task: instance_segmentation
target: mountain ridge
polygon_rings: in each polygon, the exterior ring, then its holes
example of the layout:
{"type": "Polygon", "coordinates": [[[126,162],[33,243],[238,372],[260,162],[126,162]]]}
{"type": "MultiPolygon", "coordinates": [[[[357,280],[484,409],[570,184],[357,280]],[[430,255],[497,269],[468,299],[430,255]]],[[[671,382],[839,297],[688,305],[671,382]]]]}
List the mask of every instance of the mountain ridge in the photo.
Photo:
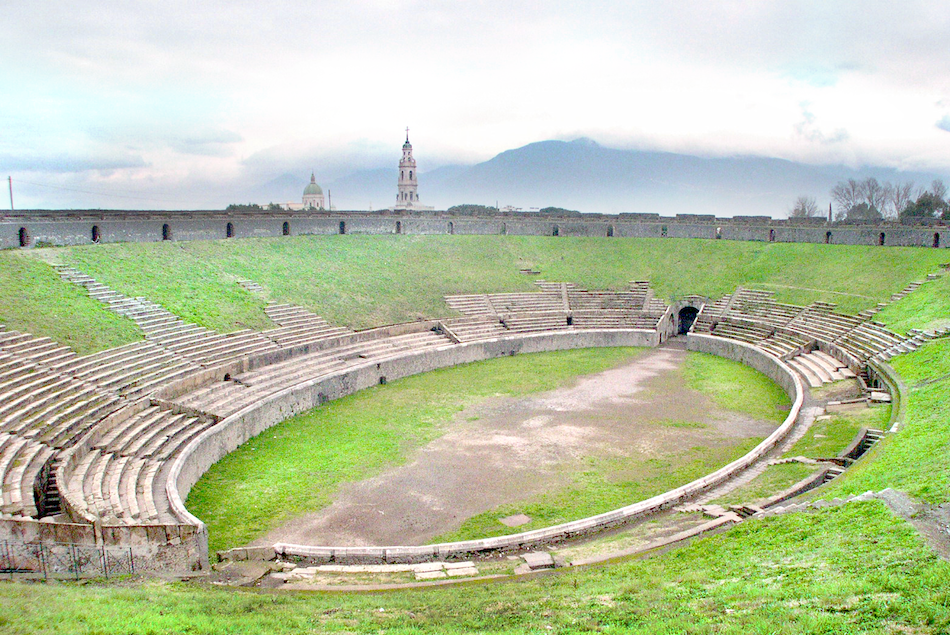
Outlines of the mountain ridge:
{"type": "MultiPolygon", "coordinates": [[[[586,212],[615,213],[623,212],[686,213],[707,213],[721,216],[750,215],[785,216],[798,196],[815,196],[820,208],[827,208],[830,190],[838,181],[871,177],[890,182],[912,181],[923,187],[942,174],[923,172],[903,172],[893,168],[870,166],[856,169],[841,165],[812,165],[780,158],[751,155],[709,157],[654,150],[630,150],[610,148],[584,137],[570,141],[544,140],[506,150],[479,164],[442,166],[419,174],[419,190],[421,203],[441,209],[464,203],[509,205],[525,209],[558,206],[586,212]]],[[[323,187],[334,191],[334,205],[339,209],[384,208],[396,200],[396,167],[356,171],[323,187]]],[[[424,166],[424,154],[418,160],[424,166]]]]}

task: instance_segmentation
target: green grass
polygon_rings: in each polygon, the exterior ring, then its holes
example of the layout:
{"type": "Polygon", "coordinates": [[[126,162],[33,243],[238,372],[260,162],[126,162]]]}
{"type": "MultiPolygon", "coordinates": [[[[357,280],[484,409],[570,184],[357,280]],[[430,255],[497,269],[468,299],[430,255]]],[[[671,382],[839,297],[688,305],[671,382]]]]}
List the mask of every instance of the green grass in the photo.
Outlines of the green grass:
{"type": "MultiPolygon", "coordinates": [[[[264,284],[269,299],[302,304],[336,324],[359,328],[451,314],[442,298],[444,294],[536,290],[533,277],[521,275],[519,269],[533,266],[547,280],[570,281],[589,288],[624,288],[630,279],[650,279],[658,296],[669,301],[694,293],[718,298],[741,285],[773,290],[780,301],[803,304],[816,300],[834,301],[851,313],[872,305],[935,269],[947,257],[939,250],[677,239],[641,239],[491,236],[383,236],[335,235],[208,241],[105,244],[78,247],[5,252],[0,260],[1,299],[0,322],[32,327],[30,332],[77,345],[85,352],[140,339],[131,327],[93,301],[80,308],[75,300],[82,292],[43,270],[42,260],[74,265],[127,295],[149,297],[185,319],[224,332],[245,328],[263,329],[273,325],[263,312],[265,301],[239,288],[237,278],[248,278],[264,284]],[[38,281],[37,289],[24,290],[20,282],[38,281]]],[[[945,304],[935,304],[930,310],[938,320],[945,304]]]]}
{"type": "MultiPolygon", "coordinates": [[[[887,429],[890,416],[890,406],[878,406],[873,408],[835,413],[828,418],[814,422],[805,435],[782,457],[793,457],[822,458],[835,456],[852,441],[861,428],[887,429]]],[[[722,504],[754,503],[785,490],[815,471],[818,467],[795,463],[787,463],[770,466],[761,474],[748,483],[736,489],[716,501],[722,504]]],[[[824,495],[822,489],[819,497],[824,495]]]]}
{"type": "Polygon", "coordinates": [[[456,413],[471,405],[495,396],[519,396],[552,389],[578,376],[600,372],[639,356],[645,349],[619,348],[615,349],[584,349],[507,357],[434,371],[364,390],[280,423],[248,442],[214,465],[195,485],[186,501],[189,510],[208,524],[212,551],[247,543],[295,516],[327,506],[342,483],[371,477],[386,468],[401,464],[412,450],[442,435],[456,413]]]}
{"type": "Polygon", "coordinates": [[[890,305],[874,317],[896,332],[905,334],[910,328],[927,329],[940,328],[950,326],[950,275],[945,274],[934,281],[927,282],[915,292],[890,305]]]}
{"type": "Polygon", "coordinates": [[[786,463],[767,467],[765,471],[747,483],[731,491],[719,498],[715,502],[723,505],[742,504],[756,504],[769,497],[785,490],[815,472],[818,468],[798,463],[786,463]]]}
{"type": "Polygon", "coordinates": [[[906,419],[903,428],[896,434],[888,435],[871,450],[867,456],[822,490],[822,496],[834,496],[863,493],[868,490],[878,491],[888,487],[901,490],[932,503],[950,502],[950,339],[946,338],[930,342],[915,352],[897,357],[890,362],[908,385],[906,419]]]}
{"type": "Polygon", "coordinates": [[[709,354],[699,353],[690,353],[689,363],[683,366],[683,373],[688,386],[710,396],[721,408],[747,414],[757,418],[780,422],[788,415],[789,402],[788,398],[779,386],[757,371],[739,363],[709,354]]]}
{"type": "Polygon", "coordinates": [[[434,538],[431,542],[455,541],[518,533],[583,518],[622,507],[664,492],[699,478],[744,455],[760,442],[761,438],[749,438],[719,445],[695,447],[683,452],[671,452],[650,460],[622,459],[596,459],[588,461],[589,469],[574,475],[575,482],[571,487],[541,495],[525,502],[504,505],[466,520],[458,530],[446,533],[434,538]],[[513,528],[502,525],[498,519],[515,514],[524,514],[533,519],[529,523],[513,528]]]}
{"type": "MultiPolygon", "coordinates": [[[[235,280],[242,274],[226,269],[229,241],[192,241],[169,243],[127,243],[107,246],[93,245],[62,250],[56,257],[119,291],[134,297],[143,296],[157,302],[184,319],[223,332],[249,328],[261,330],[275,326],[263,312],[265,301],[241,288],[235,280]]],[[[267,258],[266,250],[256,251],[252,249],[241,252],[246,268],[252,269],[267,258]]]]}
{"type": "MultiPolygon", "coordinates": [[[[244,544],[299,515],[327,506],[342,483],[368,478],[391,466],[402,464],[410,452],[444,433],[457,412],[484,399],[501,395],[518,396],[551,389],[575,377],[605,370],[642,353],[642,349],[590,349],[510,357],[445,369],[375,387],[325,405],[269,429],[217,463],[193,488],[186,503],[192,512],[208,524],[212,551],[244,544]]],[[[466,520],[460,529],[435,538],[433,542],[485,537],[539,528],[616,509],[697,479],[748,452],[760,439],[729,439],[644,460],[588,457],[586,467],[570,475],[570,485],[515,504],[505,505],[466,520]],[[497,519],[516,513],[528,514],[533,522],[516,528],[506,528],[497,519]]],[[[730,409],[779,422],[783,416],[776,406],[789,403],[786,395],[765,376],[740,364],[703,354],[690,353],[685,364],[690,386],[730,409]]],[[[657,424],[696,427],[694,422],[673,421],[657,424]]]]}
{"type": "Polygon", "coordinates": [[[733,291],[738,284],[775,290],[779,299],[803,304],[818,299],[838,302],[844,310],[855,311],[870,306],[932,270],[946,256],[933,250],[673,239],[628,239],[486,236],[380,236],[336,235],[233,240],[95,245],[64,250],[56,256],[130,295],[147,295],[182,316],[219,330],[267,324],[259,303],[233,283],[238,276],[262,283],[272,299],[303,304],[335,323],[361,328],[449,313],[442,299],[444,294],[536,290],[532,278],[519,273],[519,268],[534,267],[546,280],[571,281],[590,288],[624,288],[630,279],[650,279],[658,296],[669,300],[693,293],[717,297],[733,291]]]}
{"type": "Polygon", "coordinates": [[[653,558],[565,572],[561,574],[517,582],[371,594],[267,593],[153,581],[100,584],[29,585],[0,582],[0,631],[11,633],[73,633],[87,635],[178,633],[281,634],[316,633],[591,633],[595,632],[717,634],[778,633],[942,633],[950,627],[950,564],[937,559],[907,524],[891,515],[881,503],[872,502],[821,511],[747,522],[727,532],[653,558]]]}
{"type": "Polygon", "coordinates": [[[852,441],[861,428],[884,430],[888,429],[891,410],[889,404],[859,410],[838,412],[831,414],[829,419],[816,421],[799,441],[782,456],[789,457],[804,456],[810,458],[834,457],[852,441]]]}
{"type": "Polygon", "coordinates": [[[142,334],[131,321],[105,310],[99,302],[90,298],[80,287],[62,281],[51,267],[38,259],[24,256],[20,252],[0,251],[0,323],[10,329],[26,331],[34,335],[50,337],[59,342],[70,346],[80,354],[95,352],[142,339],[142,334]]]}

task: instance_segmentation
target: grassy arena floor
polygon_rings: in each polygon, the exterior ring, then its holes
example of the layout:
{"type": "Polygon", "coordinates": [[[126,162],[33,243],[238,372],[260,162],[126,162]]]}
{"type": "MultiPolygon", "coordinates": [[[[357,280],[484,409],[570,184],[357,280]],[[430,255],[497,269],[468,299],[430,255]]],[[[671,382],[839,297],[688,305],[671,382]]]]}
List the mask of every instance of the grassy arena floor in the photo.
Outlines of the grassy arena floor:
{"type": "MultiPolygon", "coordinates": [[[[513,583],[369,595],[296,593],[266,594],[150,580],[48,585],[0,583],[0,633],[368,633],[463,632],[796,633],[945,633],[950,631],[950,564],[938,559],[910,525],[894,517],[882,504],[874,502],[744,523],[733,530],[651,558],[513,583]]],[[[649,249],[647,242],[604,239],[610,245],[587,244],[589,265],[562,259],[575,239],[477,239],[466,237],[447,247],[407,238],[381,247],[385,262],[391,249],[402,247],[432,271],[464,271],[471,260],[465,249],[483,258],[521,241],[539,260],[502,259],[476,262],[491,273],[467,278],[455,272],[453,280],[472,285],[450,291],[527,289],[531,282],[515,274],[491,275],[511,266],[541,266],[545,278],[574,280],[592,287],[620,284],[627,278],[651,277],[661,293],[728,292],[737,284],[811,287],[858,294],[849,309],[861,308],[864,295],[878,301],[947,260],[946,251],[735,243],[728,241],[660,241],[668,250],[655,265],[634,252],[649,249]],[[609,281],[592,283],[581,274],[600,266],[609,281]]],[[[950,341],[944,339],[891,362],[909,385],[906,425],[826,490],[827,496],[893,486],[934,502],[950,500],[950,341]]],[[[96,322],[63,310],[61,284],[50,276],[13,278],[10,273],[31,254],[0,253],[0,322],[36,321],[47,335],[81,332],[96,322]],[[39,296],[19,292],[18,285],[36,280],[42,288],[39,296]],[[48,324],[34,318],[50,312],[48,324]]],[[[923,328],[950,317],[950,277],[945,277],[886,309],[878,317],[898,330],[923,328]]],[[[369,315],[403,316],[401,308],[379,309],[396,294],[367,297],[379,282],[358,286],[362,300],[339,299],[336,312],[361,303],[369,315]]],[[[118,245],[81,258],[116,261],[100,267],[152,269],[152,264],[122,261],[144,257],[136,245],[118,245]]],[[[193,288],[202,316],[218,305],[217,282],[242,273],[228,270],[193,288]]],[[[334,243],[301,238],[286,242],[287,250],[302,240],[300,254],[321,263],[343,255],[313,253],[334,243]]],[[[348,277],[337,269],[308,279],[327,286],[318,293],[342,296],[348,277]]],[[[402,274],[358,259],[362,237],[339,237],[352,240],[346,256],[355,270],[402,274]]],[[[417,299],[435,298],[445,287],[426,287],[434,276],[425,274],[417,285],[403,284],[398,291],[417,299]]],[[[193,245],[196,251],[225,251],[235,263],[250,246],[222,242],[193,245]]],[[[181,275],[196,281],[195,256],[184,255],[181,275]]],[[[299,302],[314,302],[312,290],[300,288],[299,302]]],[[[786,289],[785,301],[804,302],[798,291],[786,289]]],[[[178,272],[172,271],[160,290],[177,284],[178,272]]],[[[288,288],[275,297],[296,298],[288,288]]],[[[268,259],[272,248],[257,240],[268,259]]]]}
{"type": "MultiPolygon", "coordinates": [[[[485,399],[501,396],[518,397],[556,388],[578,377],[607,370],[637,357],[644,349],[579,349],[502,358],[430,372],[368,389],[320,407],[275,426],[218,462],[194,487],[187,501],[188,508],[208,524],[212,551],[246,544],[298,515],[327,506],[342,483],[371,477],[387,468],[403,463],[410,452],[444,433],[456,413],[485,399]]],[[[729,443],[645,461],[636,466],[596,462],[576,476],[574,485],[519,504],[517,511],[530,514],[534,523],[508,531],[522,531],[564,522],[621,507],[693,480],[744,454],[759,441],[755,439],[733,439],[729,443]],[[612,477],[616,473],[636,472],[636,479],[612,477]]],[[[704,354],[690,353],[683,371],[688,386],[719,401],[721,407],[779,423],[789,402],[781,389],[761,374],[737,363],[704,354]]],[[[440,537],[435,541],[477,538],[505,533],[497,519],[514,513],[505,506],[469,519],[458,531],[440,537]]]]}

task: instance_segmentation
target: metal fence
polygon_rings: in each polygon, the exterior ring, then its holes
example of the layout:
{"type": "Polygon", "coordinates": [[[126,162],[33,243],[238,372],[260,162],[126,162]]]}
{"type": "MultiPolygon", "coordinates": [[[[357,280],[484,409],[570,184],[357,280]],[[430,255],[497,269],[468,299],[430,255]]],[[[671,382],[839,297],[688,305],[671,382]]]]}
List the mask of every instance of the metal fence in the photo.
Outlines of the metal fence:
{"type": "Polygon", "coordinates": [[[47,579],[56,578],[108,577],[134,573],[134,560],[131,548],[55,543],[26,543],[10,541],[0,541],[0,575],[7,574],[12,578],[18,576],[47,579]]]}

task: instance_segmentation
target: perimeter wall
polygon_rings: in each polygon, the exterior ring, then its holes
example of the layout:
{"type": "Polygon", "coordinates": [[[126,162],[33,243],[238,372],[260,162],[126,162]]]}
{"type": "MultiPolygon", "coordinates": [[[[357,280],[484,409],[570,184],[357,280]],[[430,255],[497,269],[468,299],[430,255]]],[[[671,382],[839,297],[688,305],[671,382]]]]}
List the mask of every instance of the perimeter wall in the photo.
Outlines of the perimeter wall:
{"type": "Polygon", "coordinates": [[[947,248],[950,243],[950,225],[943,221],[929,220],[913,225],[886,222],[877,224],[828,223],[821,219],[773,219],[765,216],[724,218],[707,215],[679,214],[673,217],[645,214],[542,216],[536,213],[501,213],[483,216],[455,216],[442,212],[297,212],[149,211],[64,211],[28,210],[0,216],[0,248],[78,245],[100,242],[155,242],[163,240],[206,240],[246,237],[269,237],[286,235],[385,234],[436,235],[442,234],[615,237],[696,238],[756,241],[928,247],[947,248]]]}

